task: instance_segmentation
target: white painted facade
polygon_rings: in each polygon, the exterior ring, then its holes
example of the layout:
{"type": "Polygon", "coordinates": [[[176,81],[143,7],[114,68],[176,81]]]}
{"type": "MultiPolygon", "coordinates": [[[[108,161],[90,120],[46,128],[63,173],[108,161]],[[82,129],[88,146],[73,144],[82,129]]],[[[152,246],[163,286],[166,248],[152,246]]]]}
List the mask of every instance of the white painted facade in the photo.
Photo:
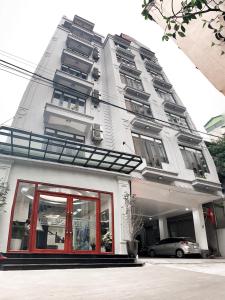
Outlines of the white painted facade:
{"type": "MultiPolygon", "coordinates": [[[[124,217],[124,193],[130,193],[131,182],[131,196],[136,198],[138,203],[145,204],[145,215],[154,218],[160,218],[160,236],[165,237],[169,234],[166,225],[166,217],[184,214],[187,209],[193,212],[193,216],[196,238],[203,250],[208,248],[202,208],[201,204],[209,202],[220,198],[220,186],[213,160],[197,132],[191,119],[173,88],[168,91],[173,94],[176,103],[166,108],[165,102],[156,91],[153,84],[152,77],[146,69],[145,63],[140,54],[140,49],[144,46],[132,39],[128,48],[133,53],[136,69],[140,71],[139,79],[142,83],[145,95],[149,98],[144,100],[137,94],[128,98],[150,106],[153,118],[146,119],[131,113],[127,112],[124,98],[126,86],[120,79],[120,73],[130,74],[121,70],[121,63],[117,61],[118,47],[115,42],[119,43],[124,38],[108,35],[106,39],[88,30],[89,35],[101,37],[103,43],[101,44],[92,40],[88,45],[99,49],[99,59],[85,58],[76,53],[70,54],[86,61],[82,66],[91,66],[86,80],[64,73],[63,84],[71,79],[88,87],[91,91],[98,90],[102,100],[112,105],[102,102],[96,105],[87,95],[85,113],[63,108],[52,102],[54,89],[53,82],[39,84],[31,81],[28,85],[17,111],[12,126],[19,129],[45,135],[45,127],[57,129],[66,132],[85,136],[85,144],[121,152],[135,154],[135,150],[132,133],[158,139],[163,143],[168,162],[162,162],[160,168],[147,165],[145,157],[137,170],[128,175],[115,172],[52,162],[36,160],[1,154],[1,162],[0,169],[9,185],[9,192],[7,196],[7,204],[1,213],[0,224],[0,251],[7,252],[8,231],[11,211],[16,184],[18,179],[85,188],[113,193],[114,205],[114,225],[115,253],[126,253],[125,241],[129,238],[124,217]],[[202,178],[196,177],[194,171],[186,167],[179,145],[200,150],[204,156],[208,169],[202,178]],[[192,132],[188,135],[169,123],[166,112],[174,113],[181,117],[186,118],[192,132]],[[100,124],[103,134],[103,140],[96,144],[92,139],[92,127],[95,123],[100,124]],[[100,79],[94,80],[92,74],[94,67],[100,71],[100,79]]],[[[63,25],[65,21],[72,25],[72,21],[62,18],[37,68],[36,73],[51,80],[58,80],[54,73],[60,72],[62,63],[61,59],[63,51],[67,48],[67,38],[71,35],[70,30],[63,25]]],[[[164,72],[160,71],[167,83],[168,81],[164,72]]],[[[80,24],[79,31],[86,33],[80,24]]],[[[74,34],[73,39],[82,40],[74,34]]],[[[159,66],[154,54],[155,64],[159,66]]],[[[76,83],[69,88],[76,88],[76,83]]]]}

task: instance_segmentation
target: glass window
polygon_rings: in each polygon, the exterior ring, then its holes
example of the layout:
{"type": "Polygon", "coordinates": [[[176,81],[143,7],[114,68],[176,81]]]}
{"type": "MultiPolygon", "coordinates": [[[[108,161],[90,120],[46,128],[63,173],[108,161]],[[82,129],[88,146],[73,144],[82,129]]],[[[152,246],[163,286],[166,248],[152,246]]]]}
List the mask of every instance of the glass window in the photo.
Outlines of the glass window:
{"type": "Polygon", "coordinates": [[[169,122],[170,122],[175,125],[173,126],[179,130],[183,131],[187,131],[189,132],[191,131],[187,121],[185,117],[180,116],[169,112],[166,112],[167,117],[169,122]]]}
{"type": "Polygon", "coordinates": [[[162,141],[158,139],[142,135],[132,133],[135,150],[136,154],[146,159],[146,161],[147,165],[158,168],[162,168],[162,162],[167,163],[168,163],[168,159],[163,145],[162,141]]]}
{"type": "Polygon", "coordinates": [[[201,150],[196,149],[183,146],[180,145],[180,149],[185,163],[186,168],[189,169],[193,170],[196,176],[205,178],[205,173],[208,173],[209,171],[206,161],[201,150]]]}
{"type": "Polygon", "coordinates": [[[77,142],[81,143],[85,143],[85,136],[83,136],[71,133],[66,132],[59,130],[46,127],[44,132],[47,136],[48,135],[64,139],[68,140],[67,139],[77,142]]]}
{"type": "Polygon", "coordinates": [[[101,252],[111,252],[113,251],[112,246],[113,248],[112,237],[113,239],[112,222],[112,197],[110,194],[102,193],[100,194],[101,208],[100,216],[101,230],[101,252]]]}
{"type": "Polygon", "coordinates": [[[160,97],[165,100],[166,100],[176,103],[176,102],[172,93],[166,92],[162,90],[158,89],[155,89],[157,93],[159,96],[160,97]]]}
{"type": "Polygon", "coordinates": [[[52,103],[58,106],[75,111],[81,113],[85,113],[85,111],[86,101],[80,97],[69,94],[63,92],[58,90],[54,90],[53,94],[52,103]]]}
{"type": "Polygon", "coordinates": [[[120,73],[121,82],[126,85],[135,89],[143,91],[144,90],[143,87],[141,80],[136,79],[132,77],[126,75],[122,73],[120,73]]]}
{"type": "Polygon", "coordinates": [[[12,224],[12,229],[10,245],[10,250],[28,250],[29,245],[30,231],[31,217],[34,197],[35,189],[35,185],[30,183],[20,182],[18,186],[18,190],[16,196],[14,212],[12,224]]]}
{"type": "Polygon", "coordinates": [[[125,102],[127,110],[129,110],[135,113],[139,114],[143,116],[152,116],[152,112],[150,106],[136,101],[125,98],[125,102]]]}

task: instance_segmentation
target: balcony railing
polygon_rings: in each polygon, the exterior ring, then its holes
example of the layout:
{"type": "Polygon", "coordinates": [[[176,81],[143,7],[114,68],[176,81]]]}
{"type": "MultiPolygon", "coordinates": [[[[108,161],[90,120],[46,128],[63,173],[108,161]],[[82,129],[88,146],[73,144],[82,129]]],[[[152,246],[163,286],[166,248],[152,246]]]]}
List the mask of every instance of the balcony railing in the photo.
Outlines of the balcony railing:
{"type": "Polygon", "coordinates": [[[61,59],[62,64],[63,64],[76,69],[84,73],[89,74],[90,71],[93,65],[93,62],[91,61],[86,57],[82,57],[78,54],[75,52],[68,49],[64,49],[62,54],[61,59]]]}
{"type": "Polygon", "coordinates": [[[9,127],[1,126],[0,129],[0,154],[31,159],[33,160],[53,162],[60,164],[66,164],[97,169],[118,172],[128,174],[137,168],[142,162],[141,157],[131,154],[100,148],[66,140],[47,136],[9,127]]]}
{"type": "Polygon", "coordinates": [[[86,42],[82,41],[71,34],[69,34],[67,38],[67,47],[77,52],[82,55],[89,57],[91,54],[93,50],[93,46],[86,42]]]}
{"type": "Polygon", "coordinates": [[[139,75],[140,77],[141,71],[136,68],[133,64],[125,63],[126,62],[121,62],[120,66],[120,70],[124,71],[128,74],[130,74],[138,77],[139,75]]]}
{"type": "Polygon", "coordinates": [[[117,44],[116,51],[119,55],[121,55],[126,58],[127,57],[133,59],[134,59],[135,55],[128,49],[125,49],[121,47],[118,45],[117,44]]]}
{"type": "Polygon", "coordinates": [[[146,59],[145,60],[145,64],[146,68],[150,69],[150,70],[158,72],[162,71],[162,67],[156,62],[152,60],[146,59]]]}

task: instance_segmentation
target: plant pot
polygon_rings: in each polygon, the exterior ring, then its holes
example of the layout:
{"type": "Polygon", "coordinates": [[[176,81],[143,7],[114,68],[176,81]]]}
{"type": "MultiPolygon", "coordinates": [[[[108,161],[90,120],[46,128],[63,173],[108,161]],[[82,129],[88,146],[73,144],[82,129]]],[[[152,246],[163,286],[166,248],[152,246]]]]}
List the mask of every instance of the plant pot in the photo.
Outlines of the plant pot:
{"type": "Polygon", "coordinates": [[[134,241],[127,241],[126,243],[128,256],[133,258],[137,258],[136,257],[138,253],[138,241],[136,240],[132,240],[134,241]]]}
{"type": "Polygon", "coordinates": [[[11,240],[10,249],[13,250],[20,250],[21,248],[22,239],[12,238],[11,240]]]}

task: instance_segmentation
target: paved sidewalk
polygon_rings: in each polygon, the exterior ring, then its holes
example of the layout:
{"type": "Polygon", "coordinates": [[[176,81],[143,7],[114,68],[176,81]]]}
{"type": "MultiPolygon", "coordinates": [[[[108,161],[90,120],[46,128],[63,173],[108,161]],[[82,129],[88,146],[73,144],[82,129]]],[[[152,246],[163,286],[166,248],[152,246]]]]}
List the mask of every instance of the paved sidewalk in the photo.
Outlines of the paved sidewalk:
{"type": "Polygon", "coordinates": [[[189,270],[183,270],[176,268],[171,269],[168,264],[163,264],[159,265],[148,263],[143,267],[137,268],[90,269],[30,271],[12,271],[0,272],[0,300],[52,300],[87,300],[91,299],[118,300],[128,299],[137,300],[188,300],[192,299],[205,300],[221,300],[225,299],[225,291],[224,276],[212,275],[200,272],[193,272],[189,270]]]}
{"type": "Polygon", "coordinates": [[[224,258],[212,259],[193,259],[185,258],[187,259],[161,258],[144,258],[140,260],[146,263],[146,264],[155,265],[159,265],[170,268],[184,270],[188,270],[190,271],[216,275],[225,276],[225,260],[224,258]]]}

